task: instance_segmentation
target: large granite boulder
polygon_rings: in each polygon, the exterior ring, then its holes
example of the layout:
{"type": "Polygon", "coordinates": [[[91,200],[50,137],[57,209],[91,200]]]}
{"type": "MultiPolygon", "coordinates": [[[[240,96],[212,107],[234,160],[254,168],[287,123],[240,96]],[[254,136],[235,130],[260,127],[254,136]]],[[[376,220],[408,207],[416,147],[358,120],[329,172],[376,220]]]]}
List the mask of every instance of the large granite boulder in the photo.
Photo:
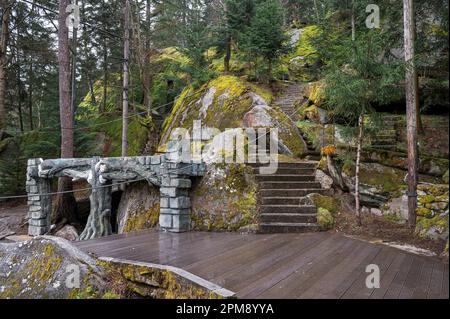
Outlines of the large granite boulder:
{"type": "Polygon", "coordinates": [[[129,184],[123,193],[118,208],[117,219],[118,233],[124,233],[137,230],[152,228],[157,226],[159,218],[160,200],[160,194],[158,189],[144,181],[129,184]]]}
{"type": "Polygon", "coordinates": [[[255,177],[251,168],[242,164],[217,164],[208,166],[206,175],[195,185],[191,194],[191,226],[193,230],[236,231],[255,231],[258,217],[257,196],[257,183],[255,177]]]}
{"type": "Polygon", "coordinates": [[[103,295],[106,284],[104,270],[98,266],[96,260],[78,249],[67,241],[59,237],[43,236],[26,242],[8,243],[0,243],[0,298],[85,298],[103,295]]]}
{"type": "Polygon", "coordinates": [[[232,129],[250,127],[263,127],[278,128],[280,143],[286,146],[286,152],[296,156],[300,156],[306,153],[306,146],[298,132],[295,123],[278,108],[271,105],[273,97],[271,92],[261,87],[234,76],[221,76],[207,83],[201,88],[195,91],[191,86],[185,89],[176,102],[171,113],[164,122],[159,151],[165,151],[171,135],[178,128],[184,128],[192,133],[194,121],[200,120],[203,128],[213,128],[223,132],[227,129],[232,129]]]}

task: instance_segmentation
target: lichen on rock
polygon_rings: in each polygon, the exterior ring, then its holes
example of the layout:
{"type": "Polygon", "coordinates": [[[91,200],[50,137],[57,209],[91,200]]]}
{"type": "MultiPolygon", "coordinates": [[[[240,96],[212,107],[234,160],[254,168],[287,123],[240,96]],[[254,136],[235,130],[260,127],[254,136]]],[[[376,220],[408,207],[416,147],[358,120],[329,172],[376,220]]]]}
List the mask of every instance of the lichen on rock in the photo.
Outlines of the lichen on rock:
{"type": "Polygon", "coordinates": [[[159,190],[146,182],[146,181],[129,184],[123,193],[119,204],[117,216],[118,233],[125,233],[133,231],[152,228],[157,226],[159,218],[160,202],[160,197],[159,190]]]}
{"type": "Polygon", "coordinates": [[[212,164],[208,166],[205,176],[195,185],[191,194],[191,228],[195,230],[220,231],[235,231],[245,229],[253,229],[249,226],[256,224],[258,217],[257,194],[257,183],[255,177],[251,168],[243,164],[212,164]]]}
{"type": "Polygon", "coordinates": [[[178,128],[184,128],[191,132],[195,120],[201,120],[203,127],[214,128],[222,132],[228,129],[251,127],[273,127],[278,129],[280,139],[294,155],[301,155],[307,150],[294,123],[278,108],[271,106],[273,95],[269,90],[235,76],[224,75],[210,81],[197,90],[187,87],[176,101],[171,113],[164,122],[162,137],[160,143],[159,150],[163,151],[172,133],[178,128]],[[262,124],[262,117],[265,118],[262,124]]]}

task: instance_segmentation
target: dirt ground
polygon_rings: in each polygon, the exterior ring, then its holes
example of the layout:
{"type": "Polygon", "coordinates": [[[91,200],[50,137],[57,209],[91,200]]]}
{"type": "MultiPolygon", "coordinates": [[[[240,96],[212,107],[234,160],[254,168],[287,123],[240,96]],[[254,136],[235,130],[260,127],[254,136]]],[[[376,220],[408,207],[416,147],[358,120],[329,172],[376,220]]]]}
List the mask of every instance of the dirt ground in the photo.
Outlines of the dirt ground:
{"type": "Polygon", "coordinates": [[[336,223],[334,231],[341,232],[347,235],[358,237],[365,240],[374,241],[380,241],[385,242],[411,245],[434,252],[438,256],[442,253],[446,245],[446,241],[437,241],[420,237],[415,234],[413,229],[409,228],[407,224],[390,220],[383,216],[378,216],[371,214],[362,214],[362,226],[357,225],[356,215],[354,212],[354,207],[350,204],[352,199],[346,198],[347,203],[343,203],[340,212],[335,215],[336,223]]]}

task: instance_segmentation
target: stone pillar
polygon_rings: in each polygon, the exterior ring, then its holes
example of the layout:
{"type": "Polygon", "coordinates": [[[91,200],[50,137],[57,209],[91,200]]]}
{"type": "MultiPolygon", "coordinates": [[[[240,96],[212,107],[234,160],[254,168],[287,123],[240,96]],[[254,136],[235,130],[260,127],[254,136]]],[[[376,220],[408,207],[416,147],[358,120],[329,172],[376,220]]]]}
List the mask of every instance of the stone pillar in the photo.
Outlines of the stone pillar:
{"type": "Polygon", "coordinates": [[[183,163],[164,163],[166,167],[161,168],[166,172],[162,175],[160,191],[160,213],[159,222],[161,229],[162,229],[174,232],[181,232],[188,231],[190,227],[190,209],[191,205],[189,195],[189,189],[191,186],[191,181],[187,175],[182,173],[183,167],[187,165],[183,163]]]}
{"type": "Polygon", "coordinates": [[[51,193],[51,185],[50,180],[38,177],[38,167],[43,160],[41,159],[29,159],[28,162],[27,171],[26,190],[28,194],[28,213],[29,223],[28,234],[31,236],[36,236],[45,234],[50,230],[51,222],[51,209],[52,211],[51,195],[40,195],[43,194],[51,193]]]}

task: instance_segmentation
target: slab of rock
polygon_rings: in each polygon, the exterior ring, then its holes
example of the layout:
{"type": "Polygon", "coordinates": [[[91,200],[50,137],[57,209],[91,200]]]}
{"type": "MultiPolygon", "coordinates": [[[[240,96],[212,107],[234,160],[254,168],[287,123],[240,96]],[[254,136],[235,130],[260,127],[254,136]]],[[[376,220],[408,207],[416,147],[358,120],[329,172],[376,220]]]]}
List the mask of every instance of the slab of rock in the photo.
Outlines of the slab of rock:
{"type": "Polygon", "coordinates": [[[64,239],[51,236],[42,236],[29,241],[12,243],[0,243],[0,298],[65,298],[92,297],[96,295],[101,295],[105,285],[105,273],[96,263],[94,258],[81,251],[64,239]]]}
{"type": "Polygon", "coordinates": [[[59,230],[55,233],[55,236],[63,238],[70,241],[74,241],[77,240],[79,235],[78,232],[75,227],[74,227],[70,225],[65,225],[64,227],[59,230]]]}

